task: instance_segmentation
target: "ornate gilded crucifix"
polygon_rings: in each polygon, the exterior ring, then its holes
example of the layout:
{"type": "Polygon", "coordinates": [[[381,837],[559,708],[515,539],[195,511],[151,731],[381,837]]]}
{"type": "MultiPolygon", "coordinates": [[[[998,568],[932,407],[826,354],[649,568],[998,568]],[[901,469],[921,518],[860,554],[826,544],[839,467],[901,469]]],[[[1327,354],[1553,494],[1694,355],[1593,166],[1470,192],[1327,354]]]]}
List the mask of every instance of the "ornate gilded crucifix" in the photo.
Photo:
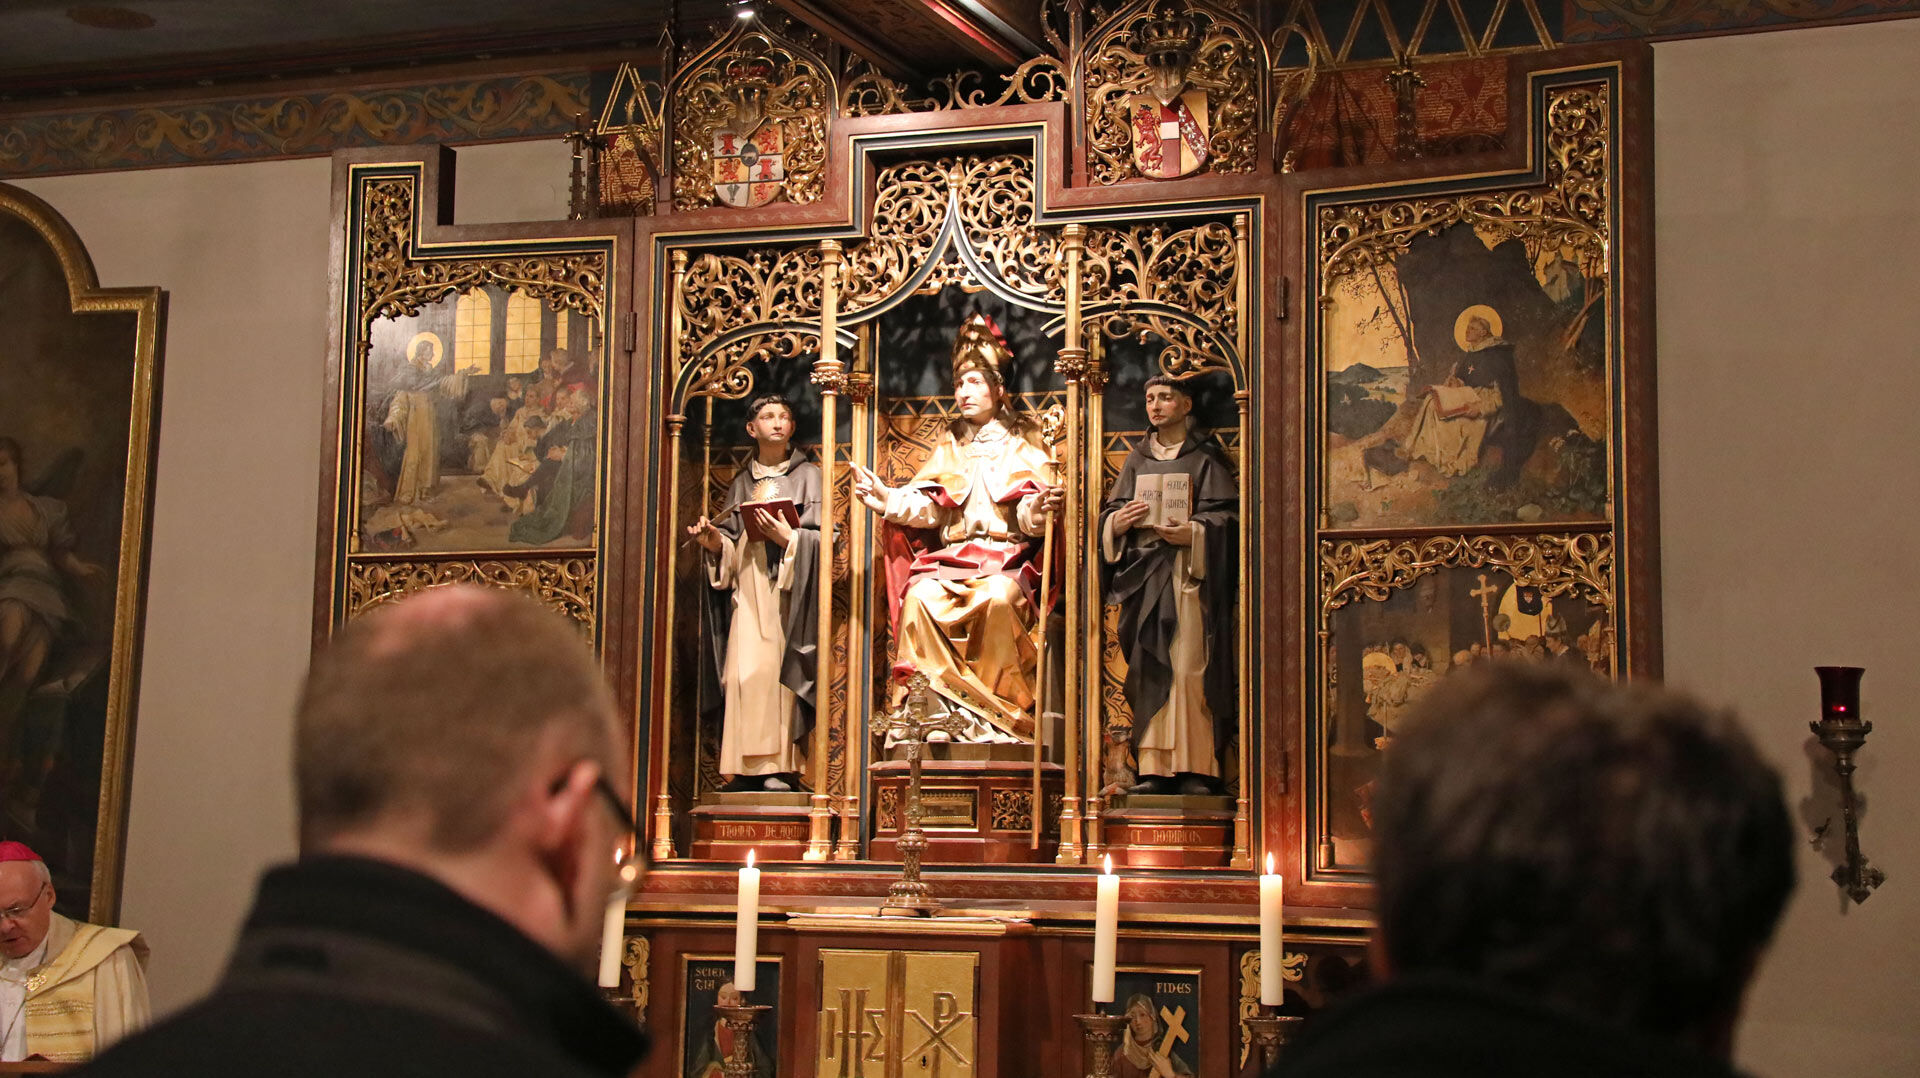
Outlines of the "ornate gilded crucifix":
{"type": "Polygon", "coordinates": [[[930,896],[927,885],[920,880],[920,860],[928,842],[922,828],[921,784],[923,749],[930,734],[943,731],[953,738],[964,731],[963,721],[945,709],[937,716],[928,716],[927,703],[930,686],[926,674],[906,664],[895,665],[894,676],[905,681],[907,692],[900,708],[876,721],[873,734],[892,738],[906,746],[911,771],[905,806],[905,824],[897,847],[902,855],[902,876],[890,886],[888,898],[880,909],[881,916],[933,916],[941,910],[941,904],[930,896]]]}

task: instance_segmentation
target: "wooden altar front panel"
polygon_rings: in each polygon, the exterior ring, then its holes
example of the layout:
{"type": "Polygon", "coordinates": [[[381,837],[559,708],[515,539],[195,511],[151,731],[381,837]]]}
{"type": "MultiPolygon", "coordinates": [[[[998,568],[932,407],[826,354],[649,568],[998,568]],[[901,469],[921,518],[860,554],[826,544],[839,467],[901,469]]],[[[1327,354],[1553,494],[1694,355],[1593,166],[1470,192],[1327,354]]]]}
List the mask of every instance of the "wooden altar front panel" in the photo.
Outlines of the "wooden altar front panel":
{"type": "MultiPolygon", "coordinates": [[[[1012,1078],[1087,1074],[1083,1036],[1075,1015],[1091,1008],[1092,925],[1084,910],[1040,903],[1036,909],[957,909],[955,917],[928,921],[874,918],[866,906],[766,912],[758,935],[761,970],[779,969],[772,994],[765,980],[748,1002],[779,1001],[767,1016],[778,1078],[1012,1078]],[[943,1043],[968,1055],[962,1062],[943,1043]]],[[[1131,995],[1149,995],[1155,1011],[1178,1016],[1179,1047],[1194,1075],[1221,1078],[1258,1073],[1257,1052],[1248,1052],[1240,1020],[1251,1008],[1258,988],[1257,928],[1224,907],[1197,907],[1164,916],[1129,902],[1117,945],[1118,993],[1109,1013],[1122,1013],[1131,995]]],[[[687,1044],[702,1031],[689,1028],[688,959],[730,954],[735,940],[731,906],[701,905],[705,896],[653,896],[629,917],[629,953],[644,939],[633,997],[648,1000],[642,1018],[654,1040],[654,1050],[638,1073],[645,1078],[689,1077],[687,1044]]],[[[1365,980],[1364,942],[1357,930],[1302,926],[1288,935],[1286,1013],[1309,1014],[1365,980]]]]}

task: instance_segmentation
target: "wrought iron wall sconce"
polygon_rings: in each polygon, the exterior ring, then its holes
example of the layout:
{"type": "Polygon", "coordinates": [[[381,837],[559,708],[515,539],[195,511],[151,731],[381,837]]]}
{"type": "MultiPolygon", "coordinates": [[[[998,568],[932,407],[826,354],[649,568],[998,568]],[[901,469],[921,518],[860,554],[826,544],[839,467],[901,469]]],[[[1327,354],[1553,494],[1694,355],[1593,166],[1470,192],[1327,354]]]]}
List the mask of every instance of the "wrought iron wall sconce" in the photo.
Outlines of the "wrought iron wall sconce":
{"type": "Polygon", "coordinates": [[[1835,869],[1831,877],[1856,904],[1861,904],[1885,879],[1884,873],[1869,866],[1860,849],[1855,794],[1852,777],[1855,769],[1854,756],[1874,727],[1860,717],[1859,684],[1865,669],[1857,667],[1822,666],[1815,668],[1821,684],[1821,717],[1809,726],[1822,745],[1834,754],[1836,771],[1839,780],[1846,845],[1846,862],[1835,869]]]}

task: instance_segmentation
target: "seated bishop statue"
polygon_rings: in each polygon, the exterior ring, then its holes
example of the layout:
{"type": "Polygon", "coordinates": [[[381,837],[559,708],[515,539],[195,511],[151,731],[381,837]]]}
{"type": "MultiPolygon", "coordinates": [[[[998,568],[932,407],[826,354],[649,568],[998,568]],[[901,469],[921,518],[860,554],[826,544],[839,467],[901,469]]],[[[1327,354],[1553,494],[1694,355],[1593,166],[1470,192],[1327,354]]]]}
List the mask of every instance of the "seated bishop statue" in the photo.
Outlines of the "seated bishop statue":
{"type": "Polygon", "coordinates": [[[952,352],[956,419],[912,478],[899,487],[889,486],[871,470],[855,465],[854,496],[891,525],[885,534],[886,575],[896,660],[925,673],[938,701],[964,730],[952,740],[980,743],[1031,743],[1035,730],[1042,537],[1062,502],[1036,422],[1016,410],[1005,384],[1005,364],[1013,355],[991,319],[976,311],[962,324],[952,352]]]}

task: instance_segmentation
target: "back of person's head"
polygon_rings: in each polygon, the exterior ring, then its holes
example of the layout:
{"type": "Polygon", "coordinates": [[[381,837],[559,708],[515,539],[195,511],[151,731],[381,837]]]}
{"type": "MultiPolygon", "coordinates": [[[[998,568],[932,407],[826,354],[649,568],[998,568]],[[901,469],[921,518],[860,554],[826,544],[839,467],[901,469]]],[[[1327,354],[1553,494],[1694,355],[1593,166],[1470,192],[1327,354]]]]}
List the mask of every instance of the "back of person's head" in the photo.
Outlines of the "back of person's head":
{"type": "Polygon", "coordinates": [[[606,773],[616,773],[615,709],[603,675],[583,636],[571,623],[525,596],[495,589],[461,586],[436,588],[359,617],[342,629],[314,660],[303,690],[296,721],[295,762],[302,846],[309,849],[399,819],[425,822],[425,839],[434,850],[455,854],[477,848],[501,829],[525,771],[544,754],[593,761],[606,773]]]}
{"type": "Polygon", "coordinates": [[[1402,725],[1384,758],[1372,805],[1381,954],[1389,975],[1456,973],[1581,1012],[1592,1018],[1659,1034],[1716,1041],[1729,1029],[1747,981],[1793,886],[1791,831],[1779,780],[1732,718],[1660,687],[1611,683],[1569,663],[1502,663],[1465,669],[1439,683],[1402,725]]]}

